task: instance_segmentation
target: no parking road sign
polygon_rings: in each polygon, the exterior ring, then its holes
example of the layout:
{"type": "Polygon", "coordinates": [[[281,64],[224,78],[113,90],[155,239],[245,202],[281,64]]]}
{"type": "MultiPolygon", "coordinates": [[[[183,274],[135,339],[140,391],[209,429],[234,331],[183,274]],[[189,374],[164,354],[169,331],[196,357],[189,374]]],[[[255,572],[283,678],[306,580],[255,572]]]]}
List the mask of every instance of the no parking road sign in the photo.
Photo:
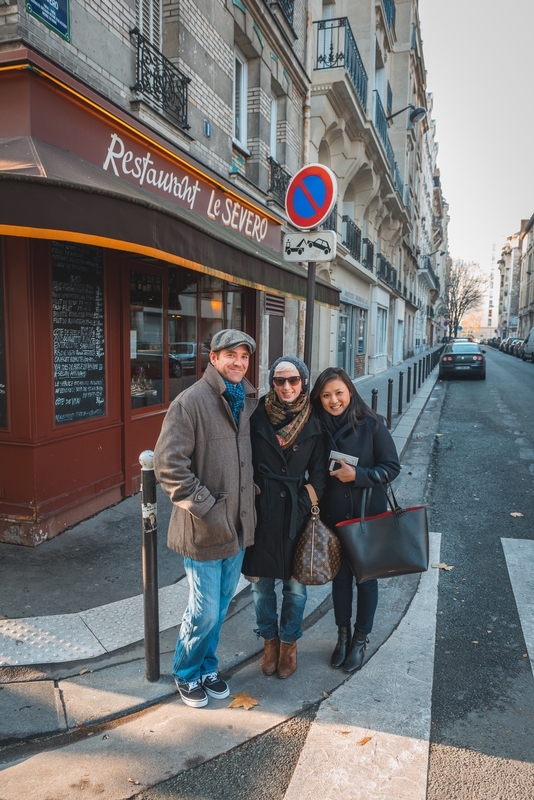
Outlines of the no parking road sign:
{"type": "Polygon", "coordinates": [[[330,169],[320,164],[310,164],[299,170],[291,180],[286,195],[286,211],[291,222],[297,227],[303,230],[314,228],[319,225],[327,218],[335,204],[337,197],[337,184],[336,177],[330,169]]]}

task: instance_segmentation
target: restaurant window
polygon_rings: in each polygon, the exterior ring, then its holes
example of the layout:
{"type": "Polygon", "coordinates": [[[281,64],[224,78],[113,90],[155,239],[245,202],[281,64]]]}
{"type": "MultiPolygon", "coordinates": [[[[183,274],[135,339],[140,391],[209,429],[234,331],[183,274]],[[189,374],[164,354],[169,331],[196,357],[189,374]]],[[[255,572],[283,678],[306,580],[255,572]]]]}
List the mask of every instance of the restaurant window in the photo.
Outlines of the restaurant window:
{"type": "Polygon", "coordinates": [[[135,409],[158,404],[163,402],[163,322],[162,277],[153,273],[130,271],[130,353],[131,375],[131,408],[135,409]]]}
{"type": "Polygon", "coordinates": [[[363,309],[358,309],[357,336],[357,353],[360,355],[366,353],[367,345],[367,310],[363,309]]]}
{"type": "MultiPolygon", "coordinates": [[[[169,368],[169,400],[171,401],[182,391],[194,383],[197,379],[197,292],[198,274],[187,270],[176,268],[169,268],[169,303],[168,326],[169,368]]],[[[205,348],[201,348],[201,356],[206,362],[210,355],[205,352],[205,348]]]]}
{"type": "Polygon", "coordinates": [[[6,385],[7,381],[5,345],[6,343],[4,318],[5,312],[3,286],[2,247],[2,240],[0,237],[0,428],[7,428],[7,398],[6,385]]]}

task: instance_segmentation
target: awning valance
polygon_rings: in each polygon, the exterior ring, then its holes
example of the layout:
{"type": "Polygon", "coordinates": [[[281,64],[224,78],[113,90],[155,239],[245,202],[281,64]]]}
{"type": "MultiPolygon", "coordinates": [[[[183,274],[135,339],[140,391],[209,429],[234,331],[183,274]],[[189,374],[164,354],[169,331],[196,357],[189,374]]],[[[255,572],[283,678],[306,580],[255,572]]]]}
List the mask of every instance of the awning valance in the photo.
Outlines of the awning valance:
{"type": "MultiPolygon", "coordinates": [[[[299,265],[285,262],[280,254],[237,233],[152,194],[68,152],[30,137],[0,140],[0,234],[77,241],[150,256],[222,277],[249,286],[301,299],[306,299],[307,270],[299,265]]],[[[322,304],[338,308],[339,291],[322,279],[316,279],[316,301],[322,304]]]]}

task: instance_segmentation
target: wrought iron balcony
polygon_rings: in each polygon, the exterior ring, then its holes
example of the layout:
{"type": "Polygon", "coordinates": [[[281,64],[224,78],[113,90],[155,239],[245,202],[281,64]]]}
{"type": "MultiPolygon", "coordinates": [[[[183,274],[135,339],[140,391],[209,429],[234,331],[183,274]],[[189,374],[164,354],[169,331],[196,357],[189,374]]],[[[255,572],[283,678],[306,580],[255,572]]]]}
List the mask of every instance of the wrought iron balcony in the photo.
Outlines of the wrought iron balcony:
{"type": "Polygon", "coordinates": [[[386,116],[380,96],[377,90],[374,90],[375,105],[374,116],[375,127],[384,147],[390,168],[393,177],[395,165],[395,161],[393,149],[388,134],[388,125],[386,116]]]}
{"type": "Polygon", "coordinates": [[[382,280],[387,281],[387,262],[385,258],[381,253],[377,253],[376,258],[376,268],[377,276],[381,278],[382,280]]]}
{"type": "Polygon", "coordinates": [[[337,232],[337,216],[338,208],[336,203],[328,217],[326,218],[322,224],[323,229],[332,231],[337,232]]]}
{"type": "Polygon", "coordinates": [[[136,75],[136,82],[131,91],[143,96],[143,100],[182,129],[190,129],[187,121],[188,101],[188,85],[191,79],[185,76],[156,48],[142,35],[138,29],[134,29],[131,34],[137,44],[136,75]]]}
{"type": "Polygon", "coordinates": [[[410,193],[409,188],[408,186],[405,186],[405,190],[404,203],[409,215],[409,216],[411,220],[413,216],[413,212],[412,203],[410,197],[410,193]]]}
{"type": "Polygon", "coordinates": [[[342,244],[347,247],[351,255],[359,262],[361,258],[361,245],[362,241],[360,229],[348,215],[342,215],[342,244]]]}
{"type": "Polygon", "coordinates": [[[368,77],[364,67],[347,17],[329,20],[323,20],[313,23],[316,27],[316,54],[315,69],[332,69],[344,67],[347,71],[363,108],[365,111],[367,106],[367,93],[368,77]]]}
{"type": "Polygon", "coordinates": [[[430,257],[426,255],[421,258],[420,267],[420,271],[426,271],[430,277],[435,289],[440,293],[440,281],[433,269],[431,264],[430,257]]]}
{"type": "Polygon", "coordinates": [[[276,0],[286,19],[291,26],[293,26],[294,12],[294,0],[276,0]]]}
{"type": "Polygon", "coordinates": [[[400,170],[396,161],[395,163],[394,176],[395,186],[398,193],[402,201],[403,200],[404,190],[404,184],[400,170]]]}
{"type": "Polygon", "coordinates": [[[364,255],[361,261],[362,265],[372,272],[373,272],[374,268],[374,245],[368,238],[364,238],[361,243],[365,246],[364,255]]]}
{"type": "Polygon", "coordinates": [[[269,157],[270,171],[270,185],[268,191],[275,196],[283,207],[285,204],[285,198],[288,186],[292,176],[272,157],[269,157]]]}

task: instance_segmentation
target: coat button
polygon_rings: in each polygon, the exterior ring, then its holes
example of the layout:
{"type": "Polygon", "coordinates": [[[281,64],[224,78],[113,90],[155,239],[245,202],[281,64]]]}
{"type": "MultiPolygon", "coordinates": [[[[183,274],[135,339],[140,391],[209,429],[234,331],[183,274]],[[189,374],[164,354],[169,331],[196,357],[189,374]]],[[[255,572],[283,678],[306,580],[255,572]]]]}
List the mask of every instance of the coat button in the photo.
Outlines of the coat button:
{"type": "Polygon", "coordinates": [[[286,492],[284,491],[283,490],[280,494],[281,497],[285,497],[286,496],[286,492]]]}
{"type": "Polygon", "coordinates": [[[243,460],[241,463],[242,468],[243,467],[245,466],[245,462],[243,460]]]}
{"type": "Polygon", "coordinates": [[[347,514],[346,517],[347,520],[351,518],[349,514],[347,514]]]}
{"type": "Polygon", "coordinates": [[[241,489],[242,492],[245,491],[245,487],[242,486],[241,489]]]}
{"type": "Polygon", "coordinates": [[[292,447],[293,451],[297,451],[299,446],[297,445],[295,445],[292,447]]]}
{"type": "Polygon", "coordinates": [[[246,511],[242,511],[241,514],[242,518],[243,517],[246,515],[246,511]]]}
{"type": "Polygon", "coordinates": [[[283,466],[281,470],[283,474],[286,474],[287,473],[287,469],[288,468],[284,467],[283,466]]]}
{"type": "Polygon", "coordinates": [[[349,493],[345,493],[344,496],[345,498],[349,498],[350,497],[349,493]]]}

